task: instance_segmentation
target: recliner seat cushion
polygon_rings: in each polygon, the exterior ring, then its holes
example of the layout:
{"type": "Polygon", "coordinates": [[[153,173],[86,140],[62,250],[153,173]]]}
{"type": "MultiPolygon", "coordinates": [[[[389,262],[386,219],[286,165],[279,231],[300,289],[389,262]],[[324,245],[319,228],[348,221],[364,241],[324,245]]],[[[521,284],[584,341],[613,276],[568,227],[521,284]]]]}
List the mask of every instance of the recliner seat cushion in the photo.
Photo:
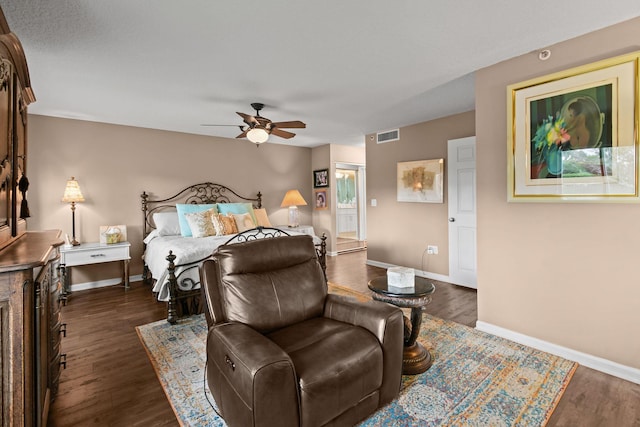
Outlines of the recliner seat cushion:
{"type": "MultiPolygon", "coordinates": [[[[321,317],[317,317],[268,334],[268,338],[272,340],[286,352],[293,362],[298,378],[300,390],[300,403],[302,410],[302,425],[323,425],[377,392],[382,382],[383,358],[381,347],[375,336],[363,328],[321,317]]],[[[374,396],[374,408],[379,398],[374,396]]]]}

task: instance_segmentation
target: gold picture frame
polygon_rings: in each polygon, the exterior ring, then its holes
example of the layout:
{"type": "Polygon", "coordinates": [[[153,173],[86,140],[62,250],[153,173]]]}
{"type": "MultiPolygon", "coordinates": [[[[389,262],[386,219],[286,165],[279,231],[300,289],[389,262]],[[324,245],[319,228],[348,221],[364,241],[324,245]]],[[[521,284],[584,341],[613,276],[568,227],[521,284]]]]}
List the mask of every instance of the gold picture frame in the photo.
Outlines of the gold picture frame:
{"type": "Polygon", "coordinates": [[[638,179],[639,62],[640,52],[635,52],[507,86],[508,133],[508,202],[640,202],[638,179]]]}

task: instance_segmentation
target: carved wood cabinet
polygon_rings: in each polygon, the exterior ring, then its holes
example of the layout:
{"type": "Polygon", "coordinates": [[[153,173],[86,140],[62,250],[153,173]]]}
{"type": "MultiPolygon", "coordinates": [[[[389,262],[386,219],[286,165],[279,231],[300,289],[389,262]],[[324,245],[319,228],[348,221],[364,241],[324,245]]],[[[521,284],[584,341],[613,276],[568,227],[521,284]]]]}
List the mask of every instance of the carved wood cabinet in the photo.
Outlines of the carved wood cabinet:
{"type": "Polygon", "coordinates": [[[32,90],[26,60],[22,46],[16,35],[10,31],[3,13],[0,8],[0,249],[6,246],[19,237],[26,229],[26,218],[30,216],[26,196],[29,184],[26,173],[27,167],[27,106],[36,100],[32,90]]]}
{"type": "Polygon", "coordinates": [[[62,243],[59,231],[27,232],[26,218],[30,216],[26,196],[29,183],[26,177],[27,163],[27,106],[35,100],[32,90],[24,51],[18,38],[10,29],[0,7],[0,339],[0,368],[2,372],[0,387],[0,426],[46,426],[49,404],[57,391],[62,357],[60,350],[60,336],[63,326],[60,321],[59,247],[62,243]]]}
{"type": "Polygon", "coordinates": [[[61,284],[59,272],[59,247],[62,243],[59,230],[36,232],[27,232],[7,247],[0,251],[0,334],[2,338],[0,352],[0,365],[2,372],[1,396],[2,404],[1,414],[2,426],[45,426],[50,403],[57,392],[61,366],[64,362],[60,342],[64,327],[60,320],[61,284]]]}

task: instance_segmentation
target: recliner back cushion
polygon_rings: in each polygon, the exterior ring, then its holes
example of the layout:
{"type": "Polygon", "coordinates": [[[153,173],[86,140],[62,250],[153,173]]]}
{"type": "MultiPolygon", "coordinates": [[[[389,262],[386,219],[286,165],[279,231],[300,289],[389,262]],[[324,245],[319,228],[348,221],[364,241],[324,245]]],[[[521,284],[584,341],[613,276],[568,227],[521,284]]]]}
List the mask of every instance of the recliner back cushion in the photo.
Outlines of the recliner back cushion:
{"type": "Polygon", "coordinates": [[[240,322],[248,325],[262,333],[266,333],[305,320],[322,315],[327,291],[324,275],[319,264],[311,236],[292,236],[262,239],[244,243],[232,244],[220,247],[214,254],[220,268],[221,290],[227,320],[240,322]]]}

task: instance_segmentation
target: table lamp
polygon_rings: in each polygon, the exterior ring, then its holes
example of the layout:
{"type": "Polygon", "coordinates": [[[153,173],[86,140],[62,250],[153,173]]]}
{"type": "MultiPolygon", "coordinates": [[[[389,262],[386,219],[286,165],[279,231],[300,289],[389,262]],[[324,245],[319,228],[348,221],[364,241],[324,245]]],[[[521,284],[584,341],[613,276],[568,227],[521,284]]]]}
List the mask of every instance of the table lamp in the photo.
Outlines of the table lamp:
{"type": "Polygon", "coordinates": [[[76,246],[80,244],[76,239],[75,228],[75,203],[84,202],[85,200],[82,194],[78,183],[73,176],[71,179],[67,181],[63,197],[61,202],[71,203],[72,219],[72,240],[71,245],[76,246]]]}
{"type": "Polygon", "coordinates": [[[288,226],[293,228],[299,226],[298,217],[298,206],[303,206],[308,205],[304,199],[299,192],[300,191],[294,189],[287,191],[282,202],[281,207],[288,207],[289,218],[289,222],[288,226]]]}

